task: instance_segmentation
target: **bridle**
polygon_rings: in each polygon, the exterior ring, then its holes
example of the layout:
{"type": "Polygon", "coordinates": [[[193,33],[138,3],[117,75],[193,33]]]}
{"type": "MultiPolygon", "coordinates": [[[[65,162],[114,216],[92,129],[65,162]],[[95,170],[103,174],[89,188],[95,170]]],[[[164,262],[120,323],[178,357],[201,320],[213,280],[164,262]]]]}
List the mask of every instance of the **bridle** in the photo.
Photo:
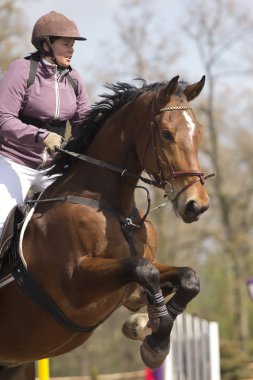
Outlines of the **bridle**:
{"type": "MultiPolygon", "coordinates": [[[[192,109],[192,107],[188,105],[174,106],[170,106],[162,108],[156,112],[156,96],[154,96],[152,100],[152,109],[151,132],[151,137],[156,160],[157,170],[158,175],[159,179],[159,187],[165,187],[165,195],[172,201],[176,201],[181,194],[190,187],[199,181],[203,185],[205,184],[205,180],[215,175],[214,173],[205,176],[204,172],[196,170],[187,170],[175,171],[171,163],[166,156],[164,147],[161,138],[159,131],[159,128],[155,120],[155,116],[161,113],[169,111],[181,110],[185,110],[192,109]],[[178,191],[177,191],[174,180],[178,177],[190,177],[196,177],[178,191]],[[167,164],[170,169],[170,173],[168,177],[164,178],[160,162],[167,164]],[[162,152],[163,158],[159,157],[157,150],[158,143],[162,152]],[[157,140],[156,135],[159,139],[157,144],[157,140]]],[[[145,158],[144,156],[143,161],[144,163],[145,158]]]]}

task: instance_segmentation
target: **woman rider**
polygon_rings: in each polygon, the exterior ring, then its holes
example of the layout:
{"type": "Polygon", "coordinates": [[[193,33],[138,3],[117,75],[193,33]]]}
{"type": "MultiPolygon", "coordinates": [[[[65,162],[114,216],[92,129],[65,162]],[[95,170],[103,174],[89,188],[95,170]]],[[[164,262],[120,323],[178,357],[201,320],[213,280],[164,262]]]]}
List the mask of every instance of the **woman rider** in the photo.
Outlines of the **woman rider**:
{"type": "MultiPolygon", "coordinates": [[[[60,146],[64,135],[67,121],[72,125],[72,135],[76,128],[82,123],[89,108],[87,92],[78,72],[70,66],[74,51],[73,47],[75,40],[87,40],[81,37],[75,23],[63,14],[56,12],[51,12],[39,18],[33,29],[31,41],[37,51],[28,57],[12,62],[0,82],[0,237],[7,216],[11,209],[17,204],[23,203],[29,189],[35,182],[41,167],[51,159],[50,154],[54,153],[56,148],[60,146]],[[33,64],[33,83],[28,83],[31,75],[32,62],[33,64]]],[[[49,183],[45,179],[41,186],[46,187],[49,183]]]]}

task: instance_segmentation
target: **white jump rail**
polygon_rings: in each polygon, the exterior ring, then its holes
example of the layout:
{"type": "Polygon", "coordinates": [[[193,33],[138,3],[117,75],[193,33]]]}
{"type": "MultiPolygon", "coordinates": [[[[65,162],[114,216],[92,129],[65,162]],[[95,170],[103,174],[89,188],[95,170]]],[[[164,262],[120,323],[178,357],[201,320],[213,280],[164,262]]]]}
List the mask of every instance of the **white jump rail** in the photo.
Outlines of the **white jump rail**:
{"type": "Polygon", "coordinates": [[[171,350],[163,365],[164,371],[163,380],[220,380],[220,361],[219,338],[219,330],[218,323],[214,322],[209,322],[186,313],[177,317],[171,335],[171,350]]]}

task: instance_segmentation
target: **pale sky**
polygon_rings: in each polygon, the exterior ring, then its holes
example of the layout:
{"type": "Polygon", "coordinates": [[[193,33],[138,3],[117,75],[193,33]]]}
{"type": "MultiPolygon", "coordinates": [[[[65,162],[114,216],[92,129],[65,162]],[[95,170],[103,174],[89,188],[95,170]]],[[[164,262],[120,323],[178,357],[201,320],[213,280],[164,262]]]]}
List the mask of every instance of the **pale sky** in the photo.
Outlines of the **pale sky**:
{"type": "MultiPolygon", "coordinates": [[[[119,50],[120,44],[118,35],[119,28],[116,22],[117,16],[121,18],[124,16],[122,5],[122,0],[27,0],[24,2],[20,0],[20,4],[24,11],[28,22],[31,34],[34,24],[40,16],[53,10],[60,12],[73,19],[76,23],[82,36],[86,37],[88,41],[75,43],[75,53],[72,60],[72,66],[78,70],[83,78],[85,83],[90,80],[90,83],[98,83],[102,88],[107,78],[103,79],[103,68],[110,65],[109,55],[116,45],[119,50]],[[100,66],[101,77],[97,77],[96,74],[90,72],[89,69],[94,66],[100,66]],[[107,48],[106,41],[110,43],[107,54],[107,48]]],[[[201,63],[195,46],[191,41],[179,28],[185,16],[185,10],[189,0],[153,0],[151,3],[158,26],[159,31],[163,28],[168,35],[168,43],[173,33],[178,38],[179,44],[184,46],[183,54],[172,73],[173,75],[179,75],[189,82],[193,82],[199,80],[205,73],[201,63]]],[[[247,10],[251,4],[250,0],[240,0],[240,8],[247,10]]],[[[132,77],[127,77],[128,71],[126,65],[126,77],[116,78],[115,80],[125,81],[135,79],[132,77]]],[[[31,51],[25,52],[27,53],[34,51],[31,44],[31,51]]],[[[232,28],[231,35],[235,32],[232,28]]],[[[209,0],[202,0],[208,3],[209,0]]],[[[117,57],[117,50],[114,51],[117,57]]],[[[146,0],[142,1],[146,4],[146,0]]],[[[130,57],[126,57],[126,61],[130,57]]]]}
{"type": "MultiPolygon", "coordinates": [[[[85,78],[86,68],[98,60],[104,60],[104,56],[100,55],[101,48],[103,48],[103,41],[110,40],[113,42],[117,41],[118,27],[115,21],[118,15],[123,15],[121,0],[41,0],[37,1],[33,0],[28,0],[24,9],[28,21],[30,25],[31,33],[34,24],[40,16],[53,10],[60,12],[73,19],[76,23],[79,29],[81,35],[87,38],[87,42],[76,42],[75,49],[75,53],[72,60],[72,66],[79,70],[80,74],[85,78]]],[[[176,19],[185,0],[156,0],[154,3],[154,11],[157,17],[163,17],[168,24],[169,29],[175,23],[176,19]]],[[[193,80],[198,79],[196,76],[193,80]]],[[[33,50],[31,44],[31,51],[33,50]]]]}
{"type": "Polygon", "coordinates": [[[29,7],[26,7],[25,12],[31,25],[31,29],[40,16],[53,10],[62,13],[71,18],[75,21],[79,29],[81,35],[87,38],[87,42],[81,43],[82,42],[77,43],[75,55],[76,55],[75,63],[77,64],[79,60],[79,56],[83,54],[83,62],[86,56],[90,59],[95,58],[96,50],[99,46],[99,41],[106,37],[110,38],[113,34],[114,28],[113,16],[119,11],[120,4],[120,0],[52,0],[38,0],[40,1],[29,0],[29,7]]]}

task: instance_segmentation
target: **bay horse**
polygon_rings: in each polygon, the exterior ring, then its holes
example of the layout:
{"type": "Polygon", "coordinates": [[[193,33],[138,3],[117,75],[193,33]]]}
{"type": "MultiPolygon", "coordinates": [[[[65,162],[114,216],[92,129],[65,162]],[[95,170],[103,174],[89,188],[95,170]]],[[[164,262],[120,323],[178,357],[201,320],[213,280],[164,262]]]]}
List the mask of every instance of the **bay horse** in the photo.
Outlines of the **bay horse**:
{"type": "Polygon", "coordinates": [[[146,219],[148,212],[141,213],[136,207],[134,197],[135,189],[139,180],[161,188],[172,202],[176,213],[186,223],[197,221],[202,213],[208,209],[209,197],[203,185],[206,177],[199,167],[198,150],[203,128],[197,120],[189,102],[198,96],[204,86],[205,78],[191,85],[181,80],[177,76],[169,81],[146,84],[144,80],[140,88],[126,83],[106,85],[114,93],[102,95],[103,99],[93,105],[76,137],[70,140],[64,148],[59,150],[48,171],[48,175],[58,175],[57,179],[45,190],[37,201],[21,232],[20,247],[23,257],[12,269],[13,280],[0,289],[1,312],[0,317],[0,380],[35,380],[34,362],[39,359],[61,355],[81,345],[91,336],[96,327],[122,305],[135,312],[147,304],[148,314],[145,333],[139,331],[140,324],[138,318],[127,321],[123,328],[124,334],[133,339],[143,339],[140,349],[141,356],[146,366],[153,368],[160,366],[169,352],[171,330],[176,316],[182,313],[189,301],[199,293],[199,278],[192,268],[170,266],[156,262],[157,244],[156,232],[151,222],[146,219]],[[166,304],[164,297],[171,295],[166,304]]]}

